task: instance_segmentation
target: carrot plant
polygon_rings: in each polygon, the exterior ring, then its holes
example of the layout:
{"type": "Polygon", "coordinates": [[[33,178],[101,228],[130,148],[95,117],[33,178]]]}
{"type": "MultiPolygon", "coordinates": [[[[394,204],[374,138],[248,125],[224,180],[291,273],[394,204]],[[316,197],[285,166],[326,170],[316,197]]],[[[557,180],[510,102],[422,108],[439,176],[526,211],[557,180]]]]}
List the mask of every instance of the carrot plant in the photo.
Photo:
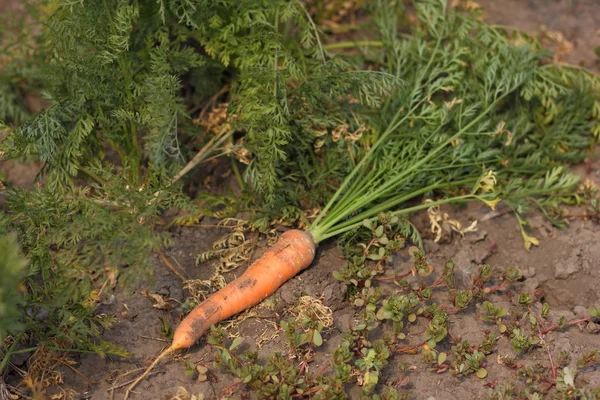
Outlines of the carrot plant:
{"type": "MultiPolygon", "coordinates": [[[[574,192],[578,178],[564,170],[565,162],[581,160],[585,150],[595,143],[600,125],[598,88],[600,80],[588,72],[575,68],[557,70],[542,64],[544,53],[533,40],[523,36],[522,43],[514,44],[509,36],[500,29],[483,23],[471,16],[449,10],[445,1],[425,0],[415,2],[419,22],[414,34],[407,39],[399,37],[393,18],[395,10],[390,2],[377,2],[374,19],[383,28],[386,63],[382,63],[380,71],[400,83],[381,104],[379,116],[371,118],[377,137],[305,230],[289,230],[238,278],[210,296],[193,310],[181,323],[171,344],[126,391],[127,398],[133,389],[166,354],[192,345],[214,324],[256,304],[276,291],[284,282],[311,265],[318,246],[325,240],[354,231],[364,225],[371,226],[384,211],[397,218],[421,210],[443,205],[480,201],[493,208],[505,197],[521,222],[521,215],[530,202],[546,210],[574,192]],[[569,104],[559,107],[555,99],[574,100],[581,97],[586,103],[575,108],[569,104]],[[411,204],[411,200],[420,200],[425,197],[428,201],[411,204]]],[[[445,310],[434,310],[427,339],[433,347],[447,335],[445,310]]],[[[458,290],[453,299],[456,310],[464,309],[473,299],[473,292],[458,290]]],[[[364,362],[365,376],[376,384],[378,365],[364,362]]],[[[537,240],[522,229],[525,246],[528,250],[537,240]]],[[[478,353],[471,356],[469,372],[482,361],[478,353]]],[[[373,354],[370,350],[364,355],[372,362],[373,354]]]]}
{"type": "Polygon", "coordinates": [[[2,343],[6,337],[7,333],[18,329],[19,325],[19,315],[18,310],[15,306],[22,301],[20,294],[21,284],[21,280],[27,266],[27,262],[20,251],[18,242],[15,234],[7,232],[4,219],[0,213],[0,272],[2,275],[2,286],[0,286],[0,343],[2,343]]]}
{"type": "MultiPolygon", "coordinates": [[[[443,0],[414,0],[417,18],[409,33],[398,34],[408,12],[401,2],[382,0],[365,4],[365,33],[374,40],[326,44],[337,39],[319,31],[319,2],[226,0],[215,3],[186,0],[135,1],[131,0],[56,1],[39,14],[43,24],[33,58],[18,58],[20,68],[2,69],[0,83],[6,90],[0,108],[8,135],[0,147],[3,159],[29,157],[42,161],[41,184],[31,192],[9,187],[5,192],[8,228],[16,233],[30,266],[24,272],[20,327],[8,329],[13,338],[28,337],[59,349],[126,353],[96,340],[101,328],[111,325],[94,314],[106,267],[122,281],[149,269],[149,253],[169,243],[167,234],[156,227],[165,209],[177,208],[192,215],[179,221],[195,221],[207,212],[188,197],[195,179],[184,178],[200,161],[227,154],[244,195],[231,212],[250,205],[255,226],[265,229],[275,216],[302,221],[305,231],[287,234],[306,237],[303,249],[281,241],[268,257],[278,258],[274,266],[294,266],[286,279],[310,265],[317,246],[328,239],[351,236],[364,226],[377,236],[375,243],[338,277],[349,282],[374,276],[361,265],[365,259],[382,260],[409,238],[418,243],[418,234],[407,219],[411,212],[479,200],[493,208],[502,199],[516,213],[526,248],[539,242],[526,232],[525,212],[535,206],[558,226],[556,207],[562,202],[577,202],[577,179],[564,167],[581,160],[600,136],[600,79],[582,68],[553,64],[536,40],[519,31],[488,25],[470,14],[450,9],[443,0]],[[16,94],[25,87],[40,90],[47,106],[39,113],[28,112],[16,94]],[[246,164],[241,172],[236,158],[246,164]],[[23,68],[35,61],[36,69],[23,68]],[[222,118],[211,117],[226,109],[222,118]]],[[[170,350],[191,346],[211,325],[269,295],[284,283],[266,271],[264,258],[255,265],[252,286],[269,288],[263,293],[250,292],[246,281],[233,282],[227,293],[250,293],[252,301],[233,305],[218,293],[201,305],[182,326],[195,326],[170,350]],[[228,312],[215,312],[214,305],[228,312]]],[[[386,357],[376,349],[366,349],[360,367],[367,383],[376,378],[386,357]]],[[[427,338],[433,345],[444,339],[447,320],[445,310],[430,310],[427,338]]],[[[370,305],[365,328],[376,324],[377,291],[366,287],[359,300],[370,305]]],[[[388,301],[380,315],[400,320],[402,301],[388,301]]],[[[464,290],[453,299],[455,309],[463,309],[473,300],[464,290]]],[[[418,265],[419,274],[429,274],[428,265],[418,265]]],[[[7,292],[16,295],[13,284],[6,283],[7,292]]],[[[229,207],[233,200],[215,200],[229,207]]],[[[468,370],[475,371],[478,355],[468,370]]],[[[215,198],[200,194],[208,203],[215,198]]]]}
{"type": "MultiPolygon", "coordinates": [[[[372,120],[378,131],[377,140],[340,185],[309,228],[317,242],[357,229],[365,219],[374,221],[378,213],[391,210],[393,215],[402,216],[414,211],[442,204],[480,200],[493,207],[501,199],[505,200],[519,216],[533,205],[546,212],[564,198],[573,195],[578,179],[564,170],[565,163],[581,161],[600,135],[600,80],[588,71],[544,62],[545,53],[534,40],[519,32],[512,32],[485,24],[476,19],[450,10],[440,1],[416,1],[419,20],[413,37],[398,36],[394,11],[388,3],[380,2],[374,16],[382,31],[382,68],[404,83],[383,104],[380,115],[372,120]],[[431,202],[407,206],[410,200],[430,197],[437,193],[446,195],[431,202]],[[513,44],[518,37],[520,44],[513,44]]],[[[523,232],[526,248],[537,241],[523,232]]]]}
{"type": "MultiPolygon", "coordinates": [[[[247,203],[275,210],[304,178],[315,184],[309,200],[314,205],[330,191],[330,179],[342,176],[352,164],[346,153],[362,154],[364,146],[323,145],[318,152],[311,151],[316,134],[343,121],[352,129],[363,109],[376,106],[395,84],[394,77],[377,72],[360,71],[342,58],[326,55],[311,15],[300,1],[223,1],[218,3],[168,0],[141,2],[132,0],[30,2],[29,15],[12,19],[12,14],[4,14],[0,42],[4,54],[0,77],[1,160],[38,160],[43,165],[31,192],[0,183],[7,229],[15,234],[29,265],[15,270],[19,264],[10,264],[0,284],[1,317],[10,316],[12,323],[2,326],[0,379],[5,378],[13,344],[21,353],[43,346],[57,350],[128,354],[97,339],[112,320],[94,315],[98,303],[114,289],[114,281],[125,283],[149,274],[152,252],[169,243],[169,236],[158,224],[164,210],[177,208],[188,214],[185,224],[230,203],[201,189],[198,202],[194,202],[195,184],[206,176],[191,178],[197,164],[223,157],[233,170],[247,203]],[[23,96],[40,99],[41,111],[29,107],[23,96]],[[300,165],[306,176],[287,176],[291,165],[300,165]],[[339,161],[334,169],[328,166],[334,158],[339,161]],[[307,167],[315,162],[324,164],[317,168],[307,167]],[[21,31],[26,21],[33,25],[21,31]]],[[[299,214],[299,207],[293,205],[286,214],[299,214]]],[[[242,208],[240,202],[230,208],[232,213],[242,208]]]]}

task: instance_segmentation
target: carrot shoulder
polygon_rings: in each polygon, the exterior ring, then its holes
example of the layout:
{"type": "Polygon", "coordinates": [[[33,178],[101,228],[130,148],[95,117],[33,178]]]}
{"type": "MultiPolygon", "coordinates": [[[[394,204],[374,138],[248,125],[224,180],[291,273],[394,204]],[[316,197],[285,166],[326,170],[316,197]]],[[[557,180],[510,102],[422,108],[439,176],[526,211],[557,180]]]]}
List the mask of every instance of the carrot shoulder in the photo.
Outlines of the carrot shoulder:
{"type": "Polygon", "coordinates": [[[311,234],[305,231],[297,230],[291,230],[282,234],[278,241],[246,270],[241,276],[210,296],[193,310],[180,324],[174,334],[172,345],[174,349],[191,347],[211,326],[259,303],[271,295],[285,282],[310,265],[314,259],[316,247],[311,234]]]}

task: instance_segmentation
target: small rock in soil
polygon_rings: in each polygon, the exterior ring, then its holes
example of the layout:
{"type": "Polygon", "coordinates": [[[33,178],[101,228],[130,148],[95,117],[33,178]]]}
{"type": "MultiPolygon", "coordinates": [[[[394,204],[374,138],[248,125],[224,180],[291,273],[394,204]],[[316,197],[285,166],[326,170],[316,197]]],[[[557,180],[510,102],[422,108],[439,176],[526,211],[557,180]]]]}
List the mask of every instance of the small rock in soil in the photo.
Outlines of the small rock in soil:
{"type": "Polygon", "coordinates": [[[552,236],[552,231],[551,229],[541,228],[537,230],[542,238],[546,238],[550,236],[552,236]]]}
{"type": "Polygon", "coordinates": [[[181,287],[174,285],[169,288],[169,297],[176,299],[183,299],[184,293],[183,295],[183,291],[181,287]]]}
{"type": "MultiPolygon", "coordinates": [[[[597,268],[597,264],[596,260],[600,259],[600,243],[596,241],[588,244],[583,247],[582,265],[584,270],[592,275],[597,277],[600,276],[600,268],[597,268]]],[[[592,237],[597,236],[593,234],[592,237]]]]}
{"type": "Polygon", "coordinates": [[[531,228],[539,231],[541,235],[545,237],[548,236],[548,232],[552,232],[552,224],[542,215],[536,215],[528,218],[529,225],[531,228]]]}
{"type": "MultiPolygon", "coordinates": [[[[27,362],[33,354],[33,350],[32,352],[14,354],[10,356],[10,363],[15,366],[20,367],[24,367],[27,362]]],[[[21,350],[23,349],[19,347],[15,350],[21,350]]]]}
{"type": "Polygon", "coordinates": [[[439,244],[431,240],[425,239],[427,240],[423,240],[424,249],[426,253],[434,253],[438,252],[440,247],[439,244]]]}
{"type": "Polygon", "coordinates": [[[280,295],[281,299],[287,304],[291,305],[296,303],[298,298],[291,288],[289,286],[285,286],[281,288],[280,295]]]}
{"type": "Polygon", "coordinates": [[[484,264],[486,261],[493,253],[486,247],[487,248],[481,248],[475,251],[474,258],[475,263],[479,265],[484,264]]]}
{"type": "Polygon", "coordinates": [[[334,285],[328,285],[323,291],[323,299],[326,304],[328,304],[330,301],[333,295],[334,287],[334,285]]]}
{"type": "Polygon", "coordinates": [[[573,348],[571,344],[569,339],[565,337],[561,337],[554,341],[554,348],[556,353],[561,353],[559,352],[565,351],[569,353],[573,350],[573,348]]]}
{"type": "Polygon", "coordinates": [[[353,323],[353,319],[354,311],[351,309],[346,309],[339,312],[334,319],[334,326],[341,332],[346,332],[350,331],[353,323]]]}
{"type": "Polygon", "coordinates": [[[524,268],[522,270],[523,276],[526,278],[530,278],[535,276],[536,272],[535,267],[533,266],[528,266],[530,267],[524,268]]]}
{"type": "Polygon", "coordinates": [[[575,248],[571,253],[570,257],[566,260],[559,260],[554,263],[555,271],[555,279],[565,279],[581,270],[582,266],[580,257],[578,256],[582,253],[580,248],[575,248]]]}
{"type": "Polygon", "coordinates": [[[473,234],[473,236],[468,240],[472,243],[474,243],[482,241],[486,238],[488,234],[487,231],[479,231],[475,234],[473,234]]]}
{"type": "Polygon", "coordinates": [[[458,288],[467,288],[471,286],[472,282],[472,276],[476,273],[477,267],[476,263],[471,262],[474,258],[473,252],[467,248],[463,248],[453,257],[456,267],[456,282],[458,288]]]}
{"type": "Polygon", "coordinates": [[[557,310],[552,313],[552,314],[554,321],[558,321],[561,317],[565,317],[567,321],[571,320],[575,318],[575,314],[572,311],[568,310],[557,310]]]}
{"type": "Polygon", "coordinates": [[[526,279],[523,285],[523,290],[521,290],[525,293],[532,294],[540,285],[538,279],[526,279]]]}
{"type": "Polygon", "coordinates": [[[110,294],[106,295],[103,295],[101,298],[101,304],[106,305],[111,305],[115,304],[115,302],[116,298],[114,294],[110,294]]]}
{"type": "Polygon", "coordinates": [[[588,315],[588,308],[580,305],[574,307],[573,312],[579,317],[587,317],[588,315]]]}
{"type": "Polygon", "coordinates": [[[528,225],[533,229],[538,229],[545,226],[545,222],[546,222],[543,216],[541,215],[535,215],[528,218],[528,225]]]}

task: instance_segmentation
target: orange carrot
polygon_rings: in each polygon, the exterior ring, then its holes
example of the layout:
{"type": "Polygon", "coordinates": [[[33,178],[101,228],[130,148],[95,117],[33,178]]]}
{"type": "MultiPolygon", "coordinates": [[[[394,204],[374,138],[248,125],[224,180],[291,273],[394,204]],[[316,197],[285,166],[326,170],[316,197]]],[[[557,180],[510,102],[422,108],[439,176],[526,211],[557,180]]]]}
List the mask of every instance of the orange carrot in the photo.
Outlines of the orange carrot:
{"type": "Polygon", "coordinates": [[[310,265],[314,258],[317,247],[310,232],[295,230],[291,230],[282,234],[277,243],[266,252],[247,269],[241,276],[210,296],[193,310],[180,324],[174,333],[171,345],[161,353],[142,375],[133,382],[126,392],[124,399],[128,399],[130,392],[158,363],[165,356],[173,351],[191,347],[211,326],[259,303],[271,295],[285,282],[310,265]]]}

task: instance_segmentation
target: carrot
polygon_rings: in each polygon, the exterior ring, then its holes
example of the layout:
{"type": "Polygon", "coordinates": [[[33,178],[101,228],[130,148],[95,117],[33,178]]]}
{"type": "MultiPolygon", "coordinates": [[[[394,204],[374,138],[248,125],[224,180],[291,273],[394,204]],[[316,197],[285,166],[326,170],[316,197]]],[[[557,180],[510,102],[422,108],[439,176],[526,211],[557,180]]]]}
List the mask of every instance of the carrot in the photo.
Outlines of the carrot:
{"type": "Polygon", "coordinates": [[[209,297],[192,311],[179,325],[174,334],[171,345],[161,353],[142,375],[133,382],[126,391],[124,399],[128,399],[130,393],[139,382],[146,377],[162,358],[174,351],[191,347],[211,326],[259,303],[271,295],[285,282],[310,265],[315,257],[316,245],[310,232],[298,230],[291,230],[282,234],[278,241],[246,270],[242,275],[209,297]]]}

